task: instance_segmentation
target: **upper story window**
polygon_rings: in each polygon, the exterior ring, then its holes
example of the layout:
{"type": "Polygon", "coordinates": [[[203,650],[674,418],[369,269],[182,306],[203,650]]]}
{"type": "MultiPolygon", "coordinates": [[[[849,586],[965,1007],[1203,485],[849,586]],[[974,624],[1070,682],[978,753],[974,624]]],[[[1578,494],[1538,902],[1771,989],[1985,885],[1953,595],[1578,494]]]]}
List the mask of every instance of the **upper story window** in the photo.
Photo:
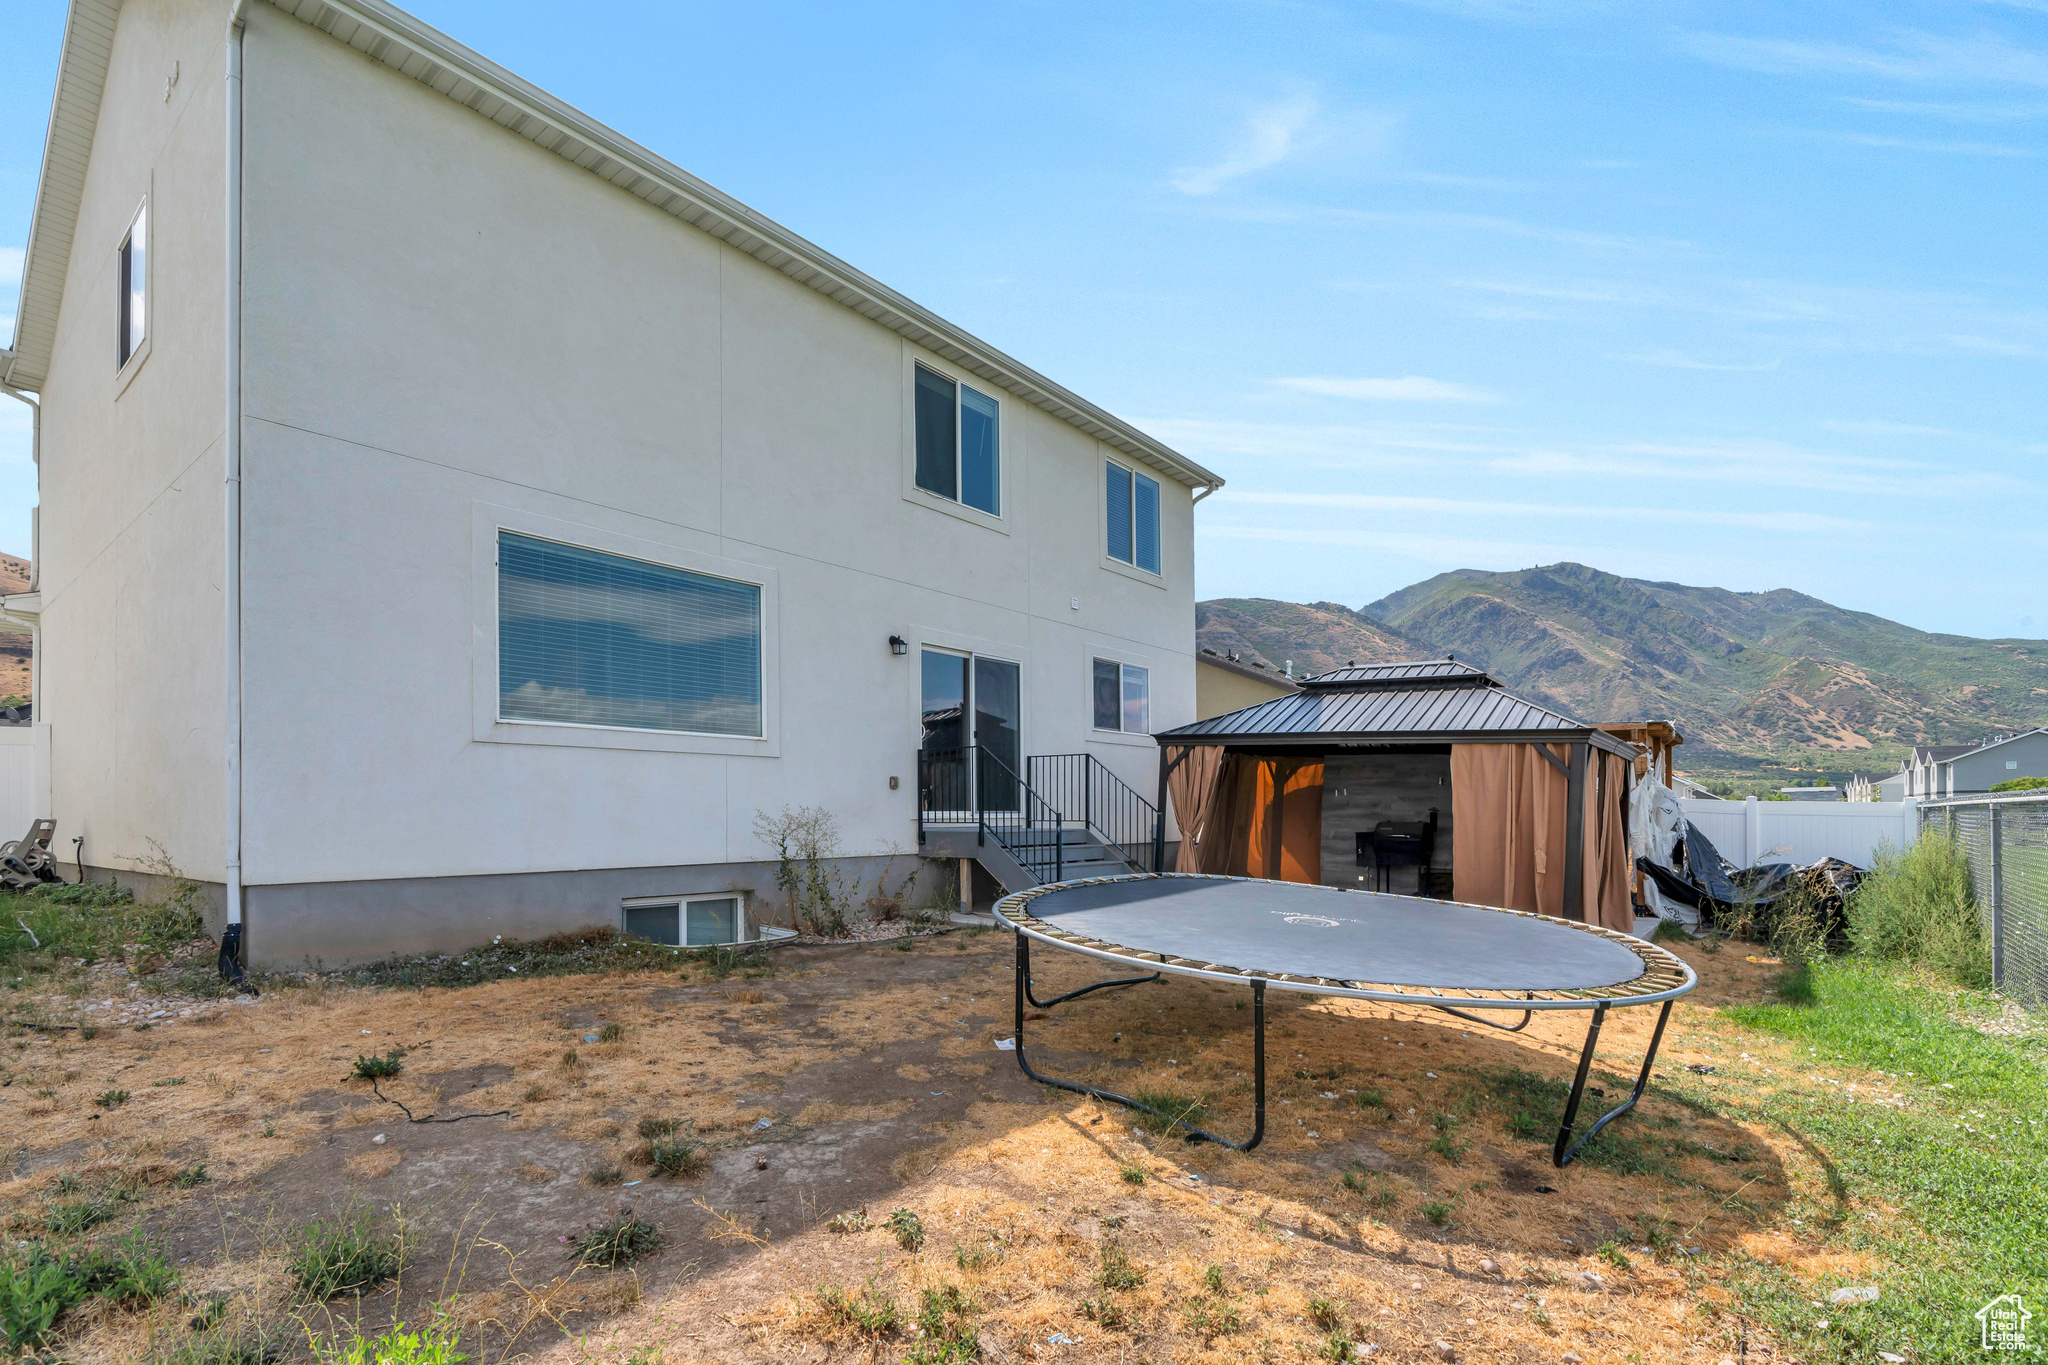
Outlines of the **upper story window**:
{"type": "Polygon", "coordinates": [[[1000,515],[1000,466],[999,405],[994,398],[920,364],[915,367],[915,483],[920,489],[993,515],[1000,515]]]}
{"type": "Polygon", "coordinates": [[[133,221],[118,250],[117,371],[126,367],[131,358],[140,350],[147,336],[148,318],[147,221],[148,209],[146,201],[133,221]]]}
{"type": "Polygon", "coordinates": [[[1160,572],[1160,486],[1157,481],[1113,461],[1106,463],[1106,552],[1109,557],[1155,574],[1160,572]]]}
{"type": "Polygon", "coordinates": [[[499,710],[500,719],[749,737],[763,734],[762,589],[758,586],[500,530],[498,538],[499,710]]]}
{"type": "Polygon", "coordinates": [[[1139,734],[1149,734],[1149,672],[1146,668],[1098,658],[1093,661],[1093,726],[1097,729],[1139,734]]]}

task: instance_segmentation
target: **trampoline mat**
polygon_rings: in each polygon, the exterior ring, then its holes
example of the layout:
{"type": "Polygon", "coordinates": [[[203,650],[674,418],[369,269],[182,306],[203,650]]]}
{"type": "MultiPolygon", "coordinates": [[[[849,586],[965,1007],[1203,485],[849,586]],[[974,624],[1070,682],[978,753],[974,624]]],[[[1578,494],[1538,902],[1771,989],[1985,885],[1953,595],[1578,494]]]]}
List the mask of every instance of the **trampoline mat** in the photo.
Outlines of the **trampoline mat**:
{"type": "Polygon", "coordinates": [[[1633,980],[1646,971],[1645,961],[1622,942],[1562,923],[1461,904],[1292,883],[1166,876],[1083,884],[1037,894],[1022,907],[1026,913],[1059,930],[1148,954],[1160,953],[1257,972],[1447,990],[1547,991],[1611,987],[1633,980]]]}

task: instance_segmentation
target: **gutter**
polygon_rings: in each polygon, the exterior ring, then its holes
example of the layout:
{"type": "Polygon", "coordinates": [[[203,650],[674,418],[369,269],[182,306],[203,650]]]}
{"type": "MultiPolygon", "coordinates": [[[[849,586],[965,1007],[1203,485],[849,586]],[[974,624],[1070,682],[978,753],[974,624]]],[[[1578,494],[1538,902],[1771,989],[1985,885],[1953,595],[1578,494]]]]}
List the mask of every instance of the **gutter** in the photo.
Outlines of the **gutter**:
{"type": "Polygon", "coordinates": [[[223,979],[242,985],[244,981],[244,891],[242,873],[242,547],[241,524],[242,350],[241,286],[242,282],[243,42],[248,0],[235,0],[225,31],[225,85],[224,354],[224,539],[223,588],[225,657],[224,662],[224,871],[226,923],[221,936],[218,966],[223,979]]]}

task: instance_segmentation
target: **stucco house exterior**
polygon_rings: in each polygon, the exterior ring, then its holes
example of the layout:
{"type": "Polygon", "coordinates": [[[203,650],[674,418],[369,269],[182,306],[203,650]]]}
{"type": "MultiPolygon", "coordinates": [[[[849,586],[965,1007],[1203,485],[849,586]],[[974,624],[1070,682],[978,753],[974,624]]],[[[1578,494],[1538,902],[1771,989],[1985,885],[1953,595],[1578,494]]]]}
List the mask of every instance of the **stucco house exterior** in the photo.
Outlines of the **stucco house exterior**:
{"type": "Polygon", "coordinates": [[[1192,509],[1217,475],[381,0],[73,0],[15,325],[0,380],[39,399],[36,581],[8,606],[37,631],[37,706],[59,853],[94,876],[143,881],[158,856],[212,888],[252,963],[339,962],[609,922],[696,942],[745,935],[772,912],[757,815],[803,806],[832,813],[847,869],[866,879],[917,865],[923,749],[975,748],[992,768],[1059,754],[1150,793],[1159,731],[1195,719],[1192,509]]]}
{"type": "Polygon", "coordinates": [[[1195,719],[1206,719],[1300,691],[1300,684],[1286,673],[1203,647],[1195,657],[1197,703],[1195,719]]]}

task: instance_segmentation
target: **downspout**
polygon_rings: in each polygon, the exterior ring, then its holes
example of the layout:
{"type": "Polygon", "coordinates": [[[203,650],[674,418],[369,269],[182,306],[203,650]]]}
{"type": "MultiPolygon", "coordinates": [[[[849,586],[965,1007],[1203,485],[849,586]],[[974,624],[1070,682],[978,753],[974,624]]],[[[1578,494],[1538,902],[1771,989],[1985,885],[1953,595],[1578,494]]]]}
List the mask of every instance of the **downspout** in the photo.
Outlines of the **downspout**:
{"type": "Polygon", "coordinates": [[[224,660],[224,876],[226,922],[221,937],[218,965],[222,978],[243,986],[245,962],[242,863],[242,712],[241,509],[242,329],[241,306],[242,244],[242,78],[244,25],[248,0],[235,0],[225,32],[224,379],[224,553],[223,586],[225,651],[224,660]]]}
{"type": "Polygon", "coordinates": [[[1221,482],[1204,486],[1192,499],[1191,505],[1198,503],[1222,486],[1221,482]]]}

